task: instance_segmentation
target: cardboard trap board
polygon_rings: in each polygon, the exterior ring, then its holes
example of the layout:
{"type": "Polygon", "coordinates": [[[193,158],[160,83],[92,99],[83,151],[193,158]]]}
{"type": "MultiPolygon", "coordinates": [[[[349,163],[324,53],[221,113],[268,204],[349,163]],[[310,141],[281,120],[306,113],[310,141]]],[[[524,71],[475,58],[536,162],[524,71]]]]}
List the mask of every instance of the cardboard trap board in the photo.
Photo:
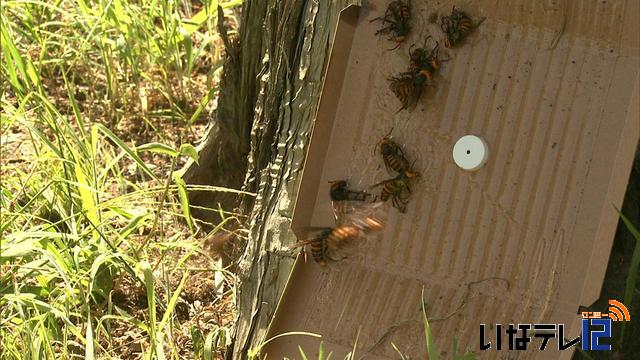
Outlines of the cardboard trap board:
{"type": "MultiPolygon", "coordinates": [[[[310,226],[335,226],[327,181],[346,178],[352,187],[361,190],[392,176],[375,150],[376,143],[390,131],[422,176],[415,183],[406,214],[386,205],[382,211],[386,229],[369,237],[362,250],[349,259],[320,268],[312,259],[298,259],[268,336],[294,331],[303,331],[322,335],[325,351],[339,360],[356,346],[356,358],[379,359],[399,358],[391,344],[413,359],[427,359],[420,305],[424,301],[438,349],[449,354],[454,337],[460,353],[469,348],[482,358],[570,358],[572,351],[537,351],[535,340],[526,352],[479,351],[479,325],[516,323],[565,323],[568,338],[580,334],[579,305],[590,305],[599,295],[618,218],[615,207],[621,205],[640,131],[639,64],[640,1],[461,1],[454,4],[476,20],[487,18],[458,48],[441,50],[440,57],[446,60],[414,110],[397,112],[401,105],[389,89],[387,78],[407,68],[409,45],[421,45],[429,34],[442,41],[443,35],[437,23],[429,22],[431,13],[449,14],[452,1],[413,1],[413,31],[398,49],[383,36],[373,35],[381,24],[369,21],[384,13],[388,1],[377,0],[346,9],[340,19],[295,210],[293,231],[310,226]],[[473,173],[460,169],[452,159],[454,142],[469,133],[484,139],[490,151],[486,165],[473,173]]],[[[270,359],[300,358],[299,345],[311,359],[317,354],[320,338],[298,335],[280,337],[270,342],[263,353],[270,359]]]]}

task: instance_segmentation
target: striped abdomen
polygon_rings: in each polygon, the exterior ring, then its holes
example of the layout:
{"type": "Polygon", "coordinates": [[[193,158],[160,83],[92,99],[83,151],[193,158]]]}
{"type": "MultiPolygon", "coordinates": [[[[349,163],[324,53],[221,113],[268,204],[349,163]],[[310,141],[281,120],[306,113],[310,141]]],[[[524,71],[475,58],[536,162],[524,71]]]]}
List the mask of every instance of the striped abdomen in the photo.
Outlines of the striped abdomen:
{"type": "Polygon", "coordinates": [[[355,226],[347,225],[334,228],[327,237],[327,244],[330,250],[336,250],[343,246],[349,242],[354,240],[359,237],[362,233],[361,229],[355,226]]]}
{"type": "Polygon", "coordinates": [[[408,162],[405,158],[400,155],[393,153],[383,155],[384,161],[387,166],[391,169],[398,173],[402,174],[407,170],[409,166],[408,162]]]}
{"type": "Polygon", "coordinates": [[[381,192],[380,197],[382,201],[386,201],[391,198],[399,196],[403,190],[405,185],[403,180],[399,179],[392,179],[383,183],[381,192]]]}
{"type": "Polygon", "coordinates": [[[401,178],[391,179],[381,184],[382,188],[380,196],[380,199],[385,202],[391,199],[393,206],[397,208],[400,212],[404,213],[408,202],[410,191],[409,187],[406,183],[407,177],[399,177],[401,178]]]}
{"type": "Polygon", "coordinates": [[[398,99],[402,105],[401,109],[405,109],[409,108],[412,103],[412,99],[416,97],[414,96],[415,89],[411,78],[404,77],[402,78],[396,78],[392,79],[390,84],[390,88],[394,94],[398,99]]]}
{"type": "Polygon", "coordinates": [[[381,197],[385,194],[386,194],[386,199],[387,199],[392,196],[394,196],[402,192],[402,191],[404,184],[401,180],[394,179],[384,184],[381,197]]]}
{"type": "Polygon", "coordinates": [[[420,174],[410,169],[409,163],[399,146],[392,141],[388,139],[383,141],[381,148],[384,163],[387,168],[411,178],[419,176],[420,174]]]}
{"type": "Polygon", "coordinates": [[[457,29],[462,36],[466,35],[469,32],[473,29],[473,24],[471,19],[465,15],[465,16],[461,18],[458,24],[458,28],[457,29]]]}
{"type": "Polygon", "coordinates": [[[311,249],[311,253],[315,261],[321,266],[325,266],[326,264],[328,249],[327,239],[333,231],[332,229],[327,229],[317,238],[313,241],[312,241],[310,245],[311,249]]]}

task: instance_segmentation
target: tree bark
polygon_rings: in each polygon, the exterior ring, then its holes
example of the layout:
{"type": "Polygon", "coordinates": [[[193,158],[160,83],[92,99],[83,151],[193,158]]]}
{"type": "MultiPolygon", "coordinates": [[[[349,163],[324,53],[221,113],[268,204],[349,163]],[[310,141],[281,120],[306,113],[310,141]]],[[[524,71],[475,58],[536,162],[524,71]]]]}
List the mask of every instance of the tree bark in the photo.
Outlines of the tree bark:
{"type": "MultiPolygon", "coordinates": [[[[351,4],[359,4],[359,0],[249,0],[244,4],[238,42],[228,41],[228,59],[225,63],[217,109],[213,115],[205,141],[200,150],[200,165],[190,164],[182,177],[190,184],[204,184],[237,188],[256,193],[256,197],[237,198],[225,193],[191,193],[191,203],[195,205],[231,209],[238,207],[241,212],[250,215],[248,226],[250,235],[239,264],[239,283],[237,287],[238,313],[233,342],[227,352],[228,358],[244,359],[247,353],[263,341],[295,260],[288,249],[295,239],[289,228],[293,212],[308,142],[320,96],[324,76],[340,11],[351,4]]],[[[197,215],[215,223],[220,220],[214,212],[193,211],[197,215]]]]}

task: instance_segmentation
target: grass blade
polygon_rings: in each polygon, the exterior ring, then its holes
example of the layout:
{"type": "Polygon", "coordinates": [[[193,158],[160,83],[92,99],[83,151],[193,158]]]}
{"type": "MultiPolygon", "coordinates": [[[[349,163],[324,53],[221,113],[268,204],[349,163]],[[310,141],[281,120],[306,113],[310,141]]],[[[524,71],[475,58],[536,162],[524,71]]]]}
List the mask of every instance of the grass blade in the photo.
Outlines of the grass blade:
{"type": "Polygon", "coordinates": [[[324,358],[324,345],[322,341],[321,341],[319,346],[318,357],[319,360],[323,360],[324,358]]]}
{"type": "Polygon", "coordinates": [[[141,270],[143,271],[145,287],[146,287],[149,316],[149,329],[152,355],[155,354],[158,359],[165,359],[162,343],[161,334],[157,323],[156,312],[156,298],[154,284],[153,270],[149,262],[143,259],[140,263],[141,270]]]}
{"type": "MultiPolygon", "coordinates": [[[[300,345],[298,345],[298,349],[302,359],[304,360],[308,360],[308,359],[304,351],[300,345]]],[[[319,359],[321,359],[320,356],[319,359]]]]}
{"type": "Polygon", "coordinates": [[[168,304],[165,312],[162,318],[158,327],[158,330],[161,331],[165,328],[164,327],[168,322],[171,316],[179,298],[183,288],[189,275],[189,271],[185,271],[181,280],[178,286],[174,292],[168,304]]]}
{"type": "Polygon", "coordinates": [[[179,198],[183,212],[184,217],[190,230],[193,232],[194,230],[193,221],[190,210],[188,194],[186,188],[187,186],[185,182],[182,178],[178,176],[174,176],[174,181],[178,187],[178,192],[179,198]]]}
{"type": "Polygon", "coordinates": [[[424,326],[426,345],[428,356],[430,360],[439,360],[439,353],[436,347],[430,328],[427,317],[424,299],[424,288],[423,286],[421,297],[422,301],[422,311],[424,326]]]}
{"type": "Polygon", "coordinates": [[[118,137],[110,130],[101,124],[95,124],[94,127],[95,127],[106,136],[122,150],[126,152],[136,163],[143,171],[153,179],[156,180],[158,179],[137,154],[118,137]]]}
{"type": "Polygon", "coordinates": [[[87,219],[93,224],[96,225],[100,223],[95,201],[94,196],[94,192],[91,185],[88,181],[80,164],[75,164],[74,170],[78,184],[77,189],[80,195],[82,209],[85,211],[87,219]]]}
{"type": "Polygon", "coordinates": [[[94,345],[93,329],[92,327],[91,312],[89,307],[88,312],[87,327],[86,332],[86,336],[85,359],[92,360],[94,359],[95,350],[94,345]]]}
{"type": "Polygon", "coordinates": [[[204,351],[203,356],[204,360],[214,360],[214,343],[217,343],[218,331],[218,329],[215,329],[209,333],[206,338],[204,347],[204,351]],[[214,337],[216,338],[215,340],[214,342],[214,337]]]}
{"type": "Polygon", "coordinates": [[[161,143],[157,143],[155,142],[153,143],[149,143],[142,145],[139,146],[135,149],[138,151],[147,151],[164,154],[174,157],[178,155],[178,152],[172,148],[167,145],[161,143]]]}
{"type": "Polygon", "coordinates": [[[198,153],[196,149],[193,145],[186,143],[188,144],[183,144],[180,146],[179,153],[186,156],[190,157],[196,164],[199,164],[199,157],[198,153]]]}

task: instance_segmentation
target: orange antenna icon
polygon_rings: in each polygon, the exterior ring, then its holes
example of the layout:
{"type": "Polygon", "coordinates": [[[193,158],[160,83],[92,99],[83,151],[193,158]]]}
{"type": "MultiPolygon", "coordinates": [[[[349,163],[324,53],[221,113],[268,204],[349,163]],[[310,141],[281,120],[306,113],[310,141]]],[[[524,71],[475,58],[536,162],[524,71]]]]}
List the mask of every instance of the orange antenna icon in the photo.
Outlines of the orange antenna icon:
{"type": "Polygon", "coordinates": [[[609,300],[609,313],[605,315],[610,317],[614,321],[630,321],[630,314],[626,306],[620,302],[616,300],[609,300]]]}

